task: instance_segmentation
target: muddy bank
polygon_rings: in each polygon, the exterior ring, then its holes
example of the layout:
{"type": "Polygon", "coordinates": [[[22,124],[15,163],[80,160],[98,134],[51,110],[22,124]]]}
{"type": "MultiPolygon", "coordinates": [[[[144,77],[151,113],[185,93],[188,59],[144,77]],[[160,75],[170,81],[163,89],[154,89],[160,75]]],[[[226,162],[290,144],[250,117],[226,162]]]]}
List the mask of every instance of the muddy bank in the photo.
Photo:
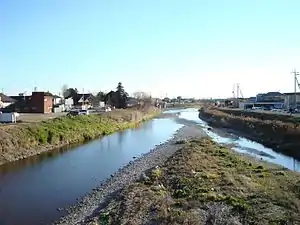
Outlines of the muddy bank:
{"type": "Polygon", "coordinates": [[[229,224],[233,225],[292,224],[300,224],[300,200],[299,196],[300,184],[300,178],[299,174],[271,165],[266,164],[249,157],[238,154],[205,138],[192,138],[178,146],[174,145],[176,152],[164,163],[149,170],[136,181],[126,186],[103,205],[99,211],[95,211],[94,216],[82,223],[95,225],[104,224],[108,225],[123,224],[212,224],[218,225],[229,224]]]}
{"type": "Polygon", "coordinates": [[[300,131],[300,127],[298,124],[279,121],[280,120],[262,120],[258,118],[254,117],[246,116],[237,116],[217,109],[209,108],[202,108],[199,112],[199,117],[203,120],[207,122],[211,125],[215,127],[232,129],[239,132],[241,135],[251,140],[255,141],[273,149],[274,150],[296,158],[300,160],[300,150],[299,152],[300,144],[299,139],[300,131]]]}
{"type": "Polygon", "coordinates": [[[184,126],[175,133],[174,137],[164,144],[159,145],[148,153],[130,163],[116,173],[100,187],[80,200],[77,205],[71,207],[67,210],[69,214],[54,224],[84,224],[94,220],[100,210],[106,205],[109,200],[113,199],[122,188],[138,179],[146,170],[156,166],[160,166],[181,147],[180,142],[184,143],[184,140],[191,137],[206,137],[206,134],[197,126],[184,126]]]}
{"type": "Polygon", "coordinates": [[[161,112],[153,108],[146,110],[133,110],[129,109],[125,110],[116,110],[108,113],[94,114],[86,116],[77,116],[73,117],[65,116],[45,121],[27,123],[23,123],[4,126],[0,126],[0,165],[6,163],[22,159],[48,151],[70,145],[77,144],[103,136],[124,129],[136,126],[141,122],[152,118],[161,112]]]}

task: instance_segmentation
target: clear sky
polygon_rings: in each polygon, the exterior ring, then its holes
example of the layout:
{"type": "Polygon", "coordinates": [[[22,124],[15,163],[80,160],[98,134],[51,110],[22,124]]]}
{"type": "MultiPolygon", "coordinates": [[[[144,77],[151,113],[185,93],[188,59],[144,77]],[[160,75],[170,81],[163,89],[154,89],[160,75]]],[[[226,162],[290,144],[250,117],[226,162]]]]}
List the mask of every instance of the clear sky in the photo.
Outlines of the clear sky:
{"type": "Polygon", "coordinates": [[[129,93],[140,90],[150,92],[158,97],[167,96],[222,97],[231,96],[233,84],[239,83],[245,96],[254,95],[259,92],[276,91],[288,92],[293,90],[293,78],[290,73],[293,68],[300,68],[300,15],[300,0],[294,0],[204,0],[72,0],[1,0],[0,5],[0,86],[6,94],[16,94],[24,91],[31,92],[35,86],[40,90],[49,90],[55,93],[59,92],[63,84],[83,90],[96,91],[114,89],[120,80],[129,93]]]}

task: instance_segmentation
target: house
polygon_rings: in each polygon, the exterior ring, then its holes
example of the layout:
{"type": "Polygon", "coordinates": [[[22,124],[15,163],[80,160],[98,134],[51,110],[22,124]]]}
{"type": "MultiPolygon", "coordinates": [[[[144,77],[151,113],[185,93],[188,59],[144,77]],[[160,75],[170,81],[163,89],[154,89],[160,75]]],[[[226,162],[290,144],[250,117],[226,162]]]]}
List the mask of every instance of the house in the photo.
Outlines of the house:
{"type": "Polygon", "coordinates": [[[284,102],[284,94],[283,94],[279,92],[267,92],[269,93],[259,94],[256,96],[256,102],[284,102]]]}
{"type": "Polygon", "coordinates": [[[7,96],[2,93],[0,93],[0,109],[3,108],[5,108],[9,106],[10,105],[14,104],[16,101],[16,100],[11,98],[7,96]]]}
{"type": "Polygon", "coordinates": [[[28,113],[50,113],[52,112],[53,104],[53,98],[51,94],[46,92],[32,92],[32,96],[27,96],[20,94],[17,96],[10,96],[10,98],[14,99],[15,103],[10,105],[7,107],[7,111],[15,112],[28,113]]]}
{"type": "Polygon", "coordinates": [[[60,96],[56,95],[52,95],[53,99],[53,110],[52,108],[53,113],[64,112],[65,110],[65,104],[63,102],[63,98],[60,96]]]}
{"type": "Polygon", "coordinates": [[[65,104],[68,109],[75,107],[76,108],[80,108],[84,109],[91,108],[94,97],[92,94],[78,94],[75,96],[71,97],[67,97],[65,100],[65,104]]]}
{"type": "Polygon", "coordinates": [[[284,93],[284,104],[285,108],[289,109],[294,108],[300,108],[300,92],[294,92],[290,93],[284,93]]]}

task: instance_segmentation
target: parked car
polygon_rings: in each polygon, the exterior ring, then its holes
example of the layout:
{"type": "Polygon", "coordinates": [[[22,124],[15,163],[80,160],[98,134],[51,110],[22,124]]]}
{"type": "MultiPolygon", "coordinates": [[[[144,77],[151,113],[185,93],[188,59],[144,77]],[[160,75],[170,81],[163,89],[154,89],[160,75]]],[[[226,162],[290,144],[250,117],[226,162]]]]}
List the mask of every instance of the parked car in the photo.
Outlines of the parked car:
{"type": "Polygon", "coordinates": [[[270,110],[273,112],[281,112],[283,110],[278,108],[274,108],[270,110]]]}
{"type": "Polygon", "coordinates": [[[290,108],[289,113],[299,113],[299,109],[295,108],[296,109],[291,109],[290,108]]]}
{"type": "Polygon", "coordinates": [[[89,111],[84,109],[80,109],[82,110],[79,110],[79,115],[89,115],[89,111]]]}
{"type": "Polygon", "coordinates": [[[69,111],[67,115],[70,116],[75,116],[79,115],[79,111],[77,110],[73,110],[69,111]]]}
{"type": "Polygon", "coordinates": [[[263,110],[263,107],[252,107],[252,110],[263,110]]]}

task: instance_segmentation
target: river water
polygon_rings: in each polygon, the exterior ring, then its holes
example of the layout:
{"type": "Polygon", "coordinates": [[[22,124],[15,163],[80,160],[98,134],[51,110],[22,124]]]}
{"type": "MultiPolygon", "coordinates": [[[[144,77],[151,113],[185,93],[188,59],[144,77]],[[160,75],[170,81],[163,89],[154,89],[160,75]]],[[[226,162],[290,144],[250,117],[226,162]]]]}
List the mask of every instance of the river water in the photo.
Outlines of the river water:
{"type": "MultiPolygon", "coordinates": [[[[64,215],[65,212],[58,212],[58,208],[66,207],[76,203],[76,199],[88,193],[120,168],[125,165],[136,157],[148,152],[153,147],[171,138],[172,136],[182,125],[177,123],[175,119],[157,119],[144,123],[136,129],[130,129],[107,136],[67,150],[53,151],[31,158],[0,166],[0,225],[13,225],[20,224],[25,225],[48,224],[64,215]]],[[[229,144],[237,151],[246,153],[283,166],[290,169],[300,171],[300,163],[292,158],[279,154],[268,148],[256,143],[229,133],[219,132],[213,130],[203,121],[199,119],[197,110],[193,109],[182,109],[180,110],[170,110],[164,113],[170,113],[178,112],[181,118],[193,121],[201,126],[212,139],[219,143],[225,144],[229,144]]]]}
{"type": "Polygon", "coordinates": [[[218,129],[214,129],[205,122],[203,120],[199,119],[198,114],[196,109],[189,109],[182,112],[181,113],[180,117],[186,119],[193,121],[199,124],[204,130],[215,142],[231,146],[233,150],[243,153],[249,154],[255,157],[272,163],[280,165],[288,169],[300,172],[300,162],[292,157],[281,154],[256,142],[250,140],[246,138],[241,137],[231,132],[218,129]]]}
{"type": "Polygon", "coordinates": [[[67,151],[46,154],[5,165],[0,167],[0,225],[15,225],[19,224],[26,225],[46,224],[60,217],[65,214],[56,209],[77,203],[75,199],[89,192],[125,164],[144,153],[146,153],[156,145],[167,140],[182,126],[169,119],[155,119],[142,125],[136,129],[128,129],[85,144],[67,151]]]}

